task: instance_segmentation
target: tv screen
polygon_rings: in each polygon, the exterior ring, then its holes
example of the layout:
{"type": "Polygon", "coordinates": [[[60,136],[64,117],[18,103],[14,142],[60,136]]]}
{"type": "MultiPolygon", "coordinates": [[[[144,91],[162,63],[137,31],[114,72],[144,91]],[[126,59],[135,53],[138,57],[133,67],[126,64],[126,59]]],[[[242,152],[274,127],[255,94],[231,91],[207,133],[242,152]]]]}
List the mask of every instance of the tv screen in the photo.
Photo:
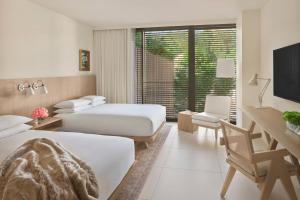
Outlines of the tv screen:
{"type": "Polygon", "coordinates": [[[282,98],[298,102],[300,102],[300,43],[293,45],[274,50],[273,53],[273,58],[274,68],[273,72],[274,90],[274,95],[282,98]]]}

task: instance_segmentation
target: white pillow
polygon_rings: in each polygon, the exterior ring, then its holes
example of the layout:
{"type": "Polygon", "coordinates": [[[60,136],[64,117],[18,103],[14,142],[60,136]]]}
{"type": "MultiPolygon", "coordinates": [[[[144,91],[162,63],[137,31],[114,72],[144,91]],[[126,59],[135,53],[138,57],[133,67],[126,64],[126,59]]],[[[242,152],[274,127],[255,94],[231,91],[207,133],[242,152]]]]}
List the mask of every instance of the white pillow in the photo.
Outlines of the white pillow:
{"type": "Polygon", "coordinates": [[[98,101],[91,103],[92,106],[96,106],[105,104],[106,102],[103,100],[99,101],[98,101]]]}
{"type": "Polygon", "coordinates": [[[57,104],[53,106],[56,108],[64,108],[62,109],[69,108],[73,108],[87,105],[91,103],[91,101],[86,99],[74,99],[72,100],[68,100],[60,102],[57,104]]]}
{"type": "Polygon", "coordinates": [[[2,138],[9,137],[9,136],[17,134],[28,130],[32,128],[32,126],[25,124],[20,124],[18,125],[17,125],[13,127],[0,131],[0,139],[2,138]]]}
{"type": "Polygon", "coordinates": [[[88,96],[81,97],[81,99],[85,99],[89,100],[93,103],[99,101],[104,101],[105,99],[105,97],[103,96],[90,95],[88,96]]]}
{"type": "Polygon", "coordinates": [[[32,119],[27,117],[14,115],[3,115],[1,116],[0,117],[0,131],[13,127],[17,125],[24,124],[29,122],[33,120],[32,119]]]}
{"type": "Polygon", "coordinates": [[[69,108],[59,109],[53,112],[56,113],[60,114],[67,113],[73,113],[84,110],[88,108],[90,108],[93,106],[89,105],[86,105],[82,106],[73,108],[69,108]]]}

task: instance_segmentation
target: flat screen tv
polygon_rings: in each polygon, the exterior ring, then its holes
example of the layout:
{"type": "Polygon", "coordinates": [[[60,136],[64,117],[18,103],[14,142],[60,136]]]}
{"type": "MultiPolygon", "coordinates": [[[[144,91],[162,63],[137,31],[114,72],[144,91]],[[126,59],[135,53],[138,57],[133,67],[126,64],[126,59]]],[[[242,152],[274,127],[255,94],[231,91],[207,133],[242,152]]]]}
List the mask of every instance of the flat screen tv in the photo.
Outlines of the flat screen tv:
{"type": "Polygon", "coordinates": [[[300,43],[274,50],[273,53],[273,60],[274,68],[273,72],[274,90],[274,95],[282,98],[297,102],[300,102],[300,43]]]}

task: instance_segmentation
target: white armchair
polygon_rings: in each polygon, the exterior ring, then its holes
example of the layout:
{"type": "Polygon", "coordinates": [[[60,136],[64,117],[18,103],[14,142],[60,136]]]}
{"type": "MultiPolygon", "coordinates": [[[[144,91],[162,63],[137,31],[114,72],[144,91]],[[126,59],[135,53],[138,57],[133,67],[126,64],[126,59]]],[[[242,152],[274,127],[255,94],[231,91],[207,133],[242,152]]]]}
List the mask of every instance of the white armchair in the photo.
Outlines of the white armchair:
{"type": "Polygon", "coordinates": [[[215,137],[217,141],[218,136],[218,132],[221,127],[220,119],[225,120],[229,120],[230,110],[231,101],[231,97],[227,96],[214,96],[208,95],[207,97],[206,95],[205,107],[204,112],[195,114],[192,117],[192,123],[197,126],[213,129],[215,130],[215,137]]]}

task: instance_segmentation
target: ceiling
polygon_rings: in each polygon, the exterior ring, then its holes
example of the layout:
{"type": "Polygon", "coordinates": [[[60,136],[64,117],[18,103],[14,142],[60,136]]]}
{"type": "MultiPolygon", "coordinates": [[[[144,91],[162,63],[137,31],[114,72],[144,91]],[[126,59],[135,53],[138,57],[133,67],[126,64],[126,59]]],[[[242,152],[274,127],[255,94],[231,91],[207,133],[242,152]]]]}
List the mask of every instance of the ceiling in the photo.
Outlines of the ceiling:
{"type": "Polygon", "coordinates": [[[253,9],[258,9],[262,7],[267,0],[30,0],[55,11],[94,27],[135,27],[167,24],[171,25],[175,24],[194,23],[215,22],[233,20],[237,18],[242,10],[253,9]]]}

